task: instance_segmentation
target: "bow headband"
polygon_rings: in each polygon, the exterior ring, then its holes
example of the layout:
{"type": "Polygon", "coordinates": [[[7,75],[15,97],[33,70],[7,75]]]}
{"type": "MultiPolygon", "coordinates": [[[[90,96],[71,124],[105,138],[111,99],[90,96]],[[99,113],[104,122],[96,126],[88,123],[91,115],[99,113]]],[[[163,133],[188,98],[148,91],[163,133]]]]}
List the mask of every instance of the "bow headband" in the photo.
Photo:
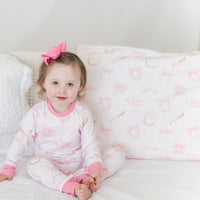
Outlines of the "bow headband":
{"type": "Polygon", "coordinates": [[[43,59],[46,65],[48,65],[50,61],[50,59],[54,59],[54,60],[58,58],[60,56],[61,52],[66,52],[66,42],[64,42],[62,43],[56,47],[54,46],[48,51],[46,55],[44,54],[40,56],[43,58],[43,59]]]}

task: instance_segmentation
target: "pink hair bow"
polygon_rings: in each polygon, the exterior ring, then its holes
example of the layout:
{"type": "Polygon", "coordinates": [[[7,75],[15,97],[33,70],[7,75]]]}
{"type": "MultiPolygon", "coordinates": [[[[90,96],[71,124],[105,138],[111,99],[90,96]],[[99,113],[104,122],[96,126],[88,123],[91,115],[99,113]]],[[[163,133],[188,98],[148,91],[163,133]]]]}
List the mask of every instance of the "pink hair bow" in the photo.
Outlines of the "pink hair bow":
{"type": "Polygon", "coordinates": [[[41,56],[46,64],[47,65],[49,64],[50,60],[50,59],[54,59],[54,60],[58,58],[60,56],[61,52],[66,52],[66,42],[64,42],[62,43],[56,47],[54,46],[48,51],[46,55],[44,54],[41,56]]]}

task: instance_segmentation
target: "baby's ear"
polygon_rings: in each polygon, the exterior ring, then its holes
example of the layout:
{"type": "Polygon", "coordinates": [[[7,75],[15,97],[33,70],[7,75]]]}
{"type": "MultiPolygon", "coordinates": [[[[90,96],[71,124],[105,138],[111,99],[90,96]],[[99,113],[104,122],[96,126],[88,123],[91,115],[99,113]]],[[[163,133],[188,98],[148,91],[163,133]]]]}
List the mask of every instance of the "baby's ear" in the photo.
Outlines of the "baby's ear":
{"type": "Polygon", "coordinates": [[[83,90],[83,87],[82,83],[80,83],[79,92],[83,90]]]}

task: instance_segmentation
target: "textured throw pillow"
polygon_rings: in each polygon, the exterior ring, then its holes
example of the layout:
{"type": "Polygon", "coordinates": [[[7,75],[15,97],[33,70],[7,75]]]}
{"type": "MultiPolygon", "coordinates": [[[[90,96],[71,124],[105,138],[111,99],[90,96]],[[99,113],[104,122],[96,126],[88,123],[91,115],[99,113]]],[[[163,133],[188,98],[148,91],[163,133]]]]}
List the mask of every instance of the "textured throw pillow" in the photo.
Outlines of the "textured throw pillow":
{"type": "Polygon", "coordinates": [[[85,101],[93,113],[96,127],[102,148],[109,146],[118,146],[124,148],[128,158],[168,160],[200,160],[200,52],[196,52],[183,54],[162,54],[158,52],[151,51],[126,47],[121,47],[91,46],[83,45],[78,47],[78,54],[87,66],[88,76],[88,89],[85,101]]]}
{"type": "Polygon", "coordinates": [[[0,57],[0,97],[1,95],[0,102],[0,108],[1,112],[0,117],[0,155],[6,153],[15,133],[18,131],[19,125],[22,118],[28,109],[28,105],[26,99],[26,92],[31,84],[32,83],[31,74],[31,70],[27,66],[22,63],[16,58],[12,56],[8,55],[3,55],[3,53],[0,57]]]}

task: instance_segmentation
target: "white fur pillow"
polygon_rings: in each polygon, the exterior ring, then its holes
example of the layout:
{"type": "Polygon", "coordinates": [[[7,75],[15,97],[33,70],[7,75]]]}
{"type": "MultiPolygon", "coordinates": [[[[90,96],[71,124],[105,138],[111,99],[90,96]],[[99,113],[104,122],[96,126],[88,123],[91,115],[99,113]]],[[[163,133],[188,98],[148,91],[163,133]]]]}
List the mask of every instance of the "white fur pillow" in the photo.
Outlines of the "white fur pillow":
{"type": "Polygon", "coordinates": [[[109,146],[119,146],[124,148],[128,158],[168,160],[200,160],[200,52],[181,54],[163,54],[146,50],[124,47],[88,46],[79,46],[78,53],[86,65],[88,73],[88,89],[85,101],[92,111],[102,147],[109,146]]]}
{"type": "Polygon", "coordinates": [[[12,56],[8,55],[3,55],[3,53],[0,57],[0,108],[1,112],[0,117],[0,154],[4,154],[6,153],[14,135],[18,130],[20,122],[24,115],[27,111],[29,107],[26,100],[26,92],[31,84],[32,83],[31,74],[31,70],[26,65],[22,63],[16,58],[12,56]]]}

